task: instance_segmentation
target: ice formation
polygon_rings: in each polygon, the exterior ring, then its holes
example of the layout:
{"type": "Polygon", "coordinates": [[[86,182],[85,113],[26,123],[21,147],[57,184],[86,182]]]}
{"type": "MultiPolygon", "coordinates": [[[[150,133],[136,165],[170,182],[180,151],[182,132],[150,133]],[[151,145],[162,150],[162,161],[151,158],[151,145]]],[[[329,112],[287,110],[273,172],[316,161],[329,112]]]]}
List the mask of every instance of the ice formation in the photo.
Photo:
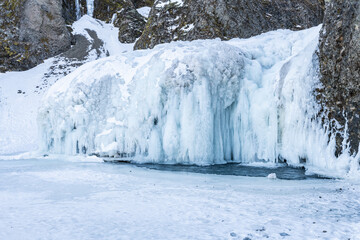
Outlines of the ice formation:
{"type": "Polygon", "coordinates": [[[92,17],[93,17],[94,5],[94,0],[86,0],[87,8],[87,14],[92,17]]]}
{"type": "Polygon", "coordinates": [[[40,109],[38,119],[44,151],[67,154],[98,154],[102,156],[130,158],[134,161],[143,162],[177,163],[202,165],[235,162],[249,163],[259,161],[275,162],[285,158],[289,164],[298,164],[306,160],[306,166],[326,172],[346,173],[357,168],[354,158],[345,153],[337,159],[334,155],[334,140],[328,138],[328,134],[316,118],[319,108],[315,101],[313,91],[319,84],[315,51],[317,47],[320,27],[295,32],[287,30],[279,30],[248,39],[238,39],[225,42],[218,40],[202,40],[190,42],[177,42],[158,46],[151,50],[136,51],[88,63],[56,83],[45,96],[44,104],[40,109]]]}
{"type": "MultiPolygon", "coordinates": [[[[94,0],[86,0],[86,4],[87,14],[88,15],[92,17],[93,17],[94,7],[94,0]]],[[[81,7],[80,0],[75,0],[76,16],[78,21],[81,17],[81,7]]]]}
{"type": "Polygon", "coordinates": [[[81,18],[80,2],[80,1],[81,0],[75,0],[76,14],[76,16],[77,20],[81,18]]]}

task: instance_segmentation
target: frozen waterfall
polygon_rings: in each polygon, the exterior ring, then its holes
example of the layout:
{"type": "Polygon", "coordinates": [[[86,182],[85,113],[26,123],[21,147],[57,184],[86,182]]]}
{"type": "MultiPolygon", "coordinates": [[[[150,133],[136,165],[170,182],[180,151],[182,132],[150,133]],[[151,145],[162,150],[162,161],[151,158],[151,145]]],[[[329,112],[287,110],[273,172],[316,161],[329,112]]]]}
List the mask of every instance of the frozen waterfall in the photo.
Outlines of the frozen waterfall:
{"type": "Polygon", "coordinates": [[[306,160],[306,166],[325,172],[334,172],[341,174],[351,171],[352,161],[356,160],[345,153],[337,159],[334,155],[334,139],[329,139],[326,131],[317,120],[318,106],[315,101],[313,91],[319,84],[315,51],[317,47],[320,26],[307,30],[295,32],[287,30],[278,30],[247,39],[223,42],[219,40],[202,40],[190,42],[177,42],[160,45],[151,50],[136,51],[88,63],[56,83],[49,91],[39,112],[38,120],[43,140],[43,151],[66,154],[96,154],[113,157],[126,157],[138,162],[180,163],[204,165],[231,162],[242,162],[246,163],[259,161],[276,162],[285,158],[288,163],[296,165],[306,160]]]}
{"type": "Polygon", "coordinates": [[[93,17],[94,7],[94,0],[86,0],[87,8],[87,15],[91,16],[92,17],[93,17]]]}
{"type": "Polygon", "coordinates": [[[81,0],[75,0],[76,14],[76,16],[77,20],[81,18],[80,2],[80,1],[81,0]]]}
{"type": "MultiPolygon", "coordinates": [[[[91,16],[92,17],[93,17],[94,7],[94,0],[86,0],[87,15],[91,16]]],[[[80,0],[75,0],[76,16],[77,20],[81,18],[81,7],[80,0]]]]}

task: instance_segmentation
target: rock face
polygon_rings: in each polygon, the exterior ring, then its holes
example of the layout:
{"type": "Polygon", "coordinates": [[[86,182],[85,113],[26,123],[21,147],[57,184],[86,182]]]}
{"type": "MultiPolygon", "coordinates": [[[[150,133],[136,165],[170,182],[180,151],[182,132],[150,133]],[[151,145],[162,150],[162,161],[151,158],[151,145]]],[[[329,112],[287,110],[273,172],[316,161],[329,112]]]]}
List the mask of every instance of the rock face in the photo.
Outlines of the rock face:
{"type": "Polygon", "coordinates": [[[62,52],[70,47],[71,39],[69,31],[66,27],[64,19],[62,16],[62,2],[59,0],[6,0],[0,2],[0,71],[19,70],[25,70],[35,66],[44,60],[44,59],[62,52]]]}
{"type": "Polygon", "coordinates": [[[62,0],[62,15],[65,20],[66,24],[70,25],[71,24],[75,21],[77,20],[76,9],[75,1],[73,0],[62,0]]]}
{"type": "Polygon", "coordinates": [[[94,18],[99,19],[106,22],[111,22],[113,15],[125,8],[134,8],[134,6],[131,0],[95,0],[94,3],[94,18]]]}
{"type": "Polygon", "coordinates": [[[154,3],[154,0],[133,0],[133,2],[136,8],[144,7],[148,6],[146,7],[152,7],[154,3]]]}
{"type": "Polygon", "coordinates": [[[131,0],[95,0],[94,5],[94,17],[101,20],[108,22],[113,22],[114,26],[119,28],[119,41],[123,43],[132,43],[136,41],[136,39],[140,37],[145,27],[146,22],[143,16],[138,13],[135,6],[131,0]]]}
{"type": "Polygon", "coordinates": [[[321,80],[325,89],[319,89],[320,94],[319,99],[326,107],[327,114],[329,119],[336,120],[337,122],[332,122],[333,129],[336,134],[337,150],[336,154],[341,153],[344,136],[340,132],[344,132],[347,123],[347,131],[349,135],[348,142],[351,148],[351,154],[358,151],[360,136],[360,34],[360,2],[357,0],[351,0],[343,1],[331,0],[327,1],[325,18],[320,41],[319,52],[320,68],[322,76],[321,80]]]}
{"type": "Polygon", "coordinates": [[[157,44],[168,42],[175,40],[187,40],[219,38],[224,39],[228,39],[238,37],[245,38],[263,33],[264,32],[281,28],[297,30],[314,26],[322,23],[324,2],[323,0],[293,0],[289,1],[279,0],[175,0],[157,0],[153,6],[145,29],[140,39],[136,42],[135,49],[153,48],[157,44]]]}

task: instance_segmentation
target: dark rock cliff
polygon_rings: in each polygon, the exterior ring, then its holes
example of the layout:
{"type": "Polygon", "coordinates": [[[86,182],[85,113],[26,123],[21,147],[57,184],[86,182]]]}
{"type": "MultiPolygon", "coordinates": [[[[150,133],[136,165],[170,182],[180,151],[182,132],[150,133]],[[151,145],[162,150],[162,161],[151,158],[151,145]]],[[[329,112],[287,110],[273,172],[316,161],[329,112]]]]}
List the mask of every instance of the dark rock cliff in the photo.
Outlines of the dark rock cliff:
{"type": "Polygon", "coordinates": [[[292,0],[288,1],[280,0],[186,0],[182,1],[168,0],[156,0],[153,6],[145,29],[140,39],[136,42],[135,49],[151,48],[158,44],[178,40],[187,40],[219,38],[224,39],[228,39],[238,37],[245,38],[260,34],[268,31],[283,28],[297,30],[314,26],[322,23],[324,2],[323,0],[292,0]]]}
{"type": "Polygon", "coordinates": [[[6,0],[0,2],[0,72],[8,71],[25,70],[35,66],[40,63],[45,59],[60,53],[64,51],[70,47],[71,38],[62,15],[62,4],[61,0],[6,0]]]}
{"type": "Polygon", "coordinates": [[[360,1],[356,0],[349,0],[343,1],[332,0],[327,1],[325,18],[323,27],[321,32],[319,50],[320,69],[322,76],[321,81],[324,85],[324,89],[319,89],[319,99],[326,107],[328,118],[337,121],[332,123],[332,128],[336,134],[337,150],[336,154],[341,153],[342,144],[344,137],[341,133],[345,130],[346,122],[348,126],[347,130],[349,137],[348,142],[351,148],[351,153],[357,152],[359,146],[360,136],[360,39],[360,1]]]}
{"type": "Polygon", "coordinates": [[[136,39],[140,37],[145,27],[146,22],[144,18],[137,11],[135,6],[131,0],[94,0],[94,17],[101,20],[108,22],[113,21],[114,26],[119,27],[119,41],[123,43],[132,43],[136,41],[136,39]]]}
{"type": "Polygon", "coordinates": [[[70,25],[71,24],[75,21],[77,20],[76,9],[75,0],[62,0],[62,15],[65,20],[66,24],[70,25]]]}
{"type": "Polygon", "coordinates": [[[133,0],[133,2],[136,8],[145,7],[145,6],[150,7],[152,7],[154,3],[154,0],[133,0]]]}

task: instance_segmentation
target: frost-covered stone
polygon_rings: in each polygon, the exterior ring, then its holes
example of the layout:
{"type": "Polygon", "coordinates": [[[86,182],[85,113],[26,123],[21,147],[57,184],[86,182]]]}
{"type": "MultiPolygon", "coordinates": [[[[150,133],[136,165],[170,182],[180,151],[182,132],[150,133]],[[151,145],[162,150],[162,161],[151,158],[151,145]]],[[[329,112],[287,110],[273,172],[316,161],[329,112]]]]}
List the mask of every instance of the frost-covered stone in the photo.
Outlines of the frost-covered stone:
{"type": "Polygon", "coordinates": [[[153,48],[157,44],[179,40],[211,39],[215,38],[228,39],[237,37],[246,38],[277,29],[290,29],[297,30],[307,28],[318,25],[322,23],[323,15],[323,0],[292,0],[288,1],[278,0],[173,0],[156,0],[153,6],[145,29],[140,39],[136,42],[135,49],[153,48]]]}

